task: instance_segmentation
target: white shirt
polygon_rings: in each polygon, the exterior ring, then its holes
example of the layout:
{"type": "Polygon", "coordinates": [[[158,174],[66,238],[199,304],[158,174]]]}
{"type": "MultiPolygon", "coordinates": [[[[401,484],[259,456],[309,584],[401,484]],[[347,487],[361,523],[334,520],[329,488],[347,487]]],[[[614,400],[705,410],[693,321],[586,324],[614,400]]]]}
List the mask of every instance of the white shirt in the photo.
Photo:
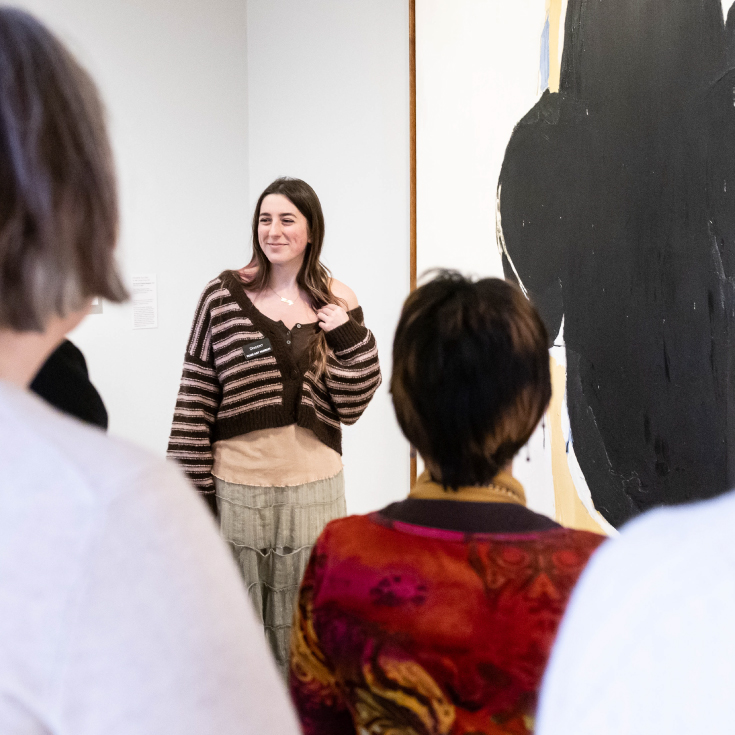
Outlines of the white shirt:
{"type": "Polygon", "coordinates": [[[655,511],[626,526],[618,540],[607,542],[593,558],[576,588],[560,629],[543,685],[537,721],[537,735],[684,735],[735,732],[735,493],[694,505],[655,511]]]}
{"type": "Polygon", "coordinates": [[[175,467],[54,411],[32,395],[0,381],[0,734],[5,735],[231,735],[299,732],[294,715],[232,561],[204,505],[175,467]]]}

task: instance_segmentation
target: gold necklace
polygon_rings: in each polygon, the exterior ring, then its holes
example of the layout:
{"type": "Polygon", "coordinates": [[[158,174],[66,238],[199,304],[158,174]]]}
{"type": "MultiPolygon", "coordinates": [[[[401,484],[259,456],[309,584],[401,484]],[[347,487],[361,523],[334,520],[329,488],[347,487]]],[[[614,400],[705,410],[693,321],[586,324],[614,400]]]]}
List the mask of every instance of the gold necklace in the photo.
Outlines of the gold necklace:
{"type": "MultiPolygon", "coordinates": [[[[293,306],[295,302],[295,300],[291,300],[286,298],[282,296],[271,287],[269,286],[270,290],[277,296],[279,297],[280,301],[285,303],[289,306],[293,306]]],[[[296,300],[300,297],[300,293],[299,295],[296,300]]]]}

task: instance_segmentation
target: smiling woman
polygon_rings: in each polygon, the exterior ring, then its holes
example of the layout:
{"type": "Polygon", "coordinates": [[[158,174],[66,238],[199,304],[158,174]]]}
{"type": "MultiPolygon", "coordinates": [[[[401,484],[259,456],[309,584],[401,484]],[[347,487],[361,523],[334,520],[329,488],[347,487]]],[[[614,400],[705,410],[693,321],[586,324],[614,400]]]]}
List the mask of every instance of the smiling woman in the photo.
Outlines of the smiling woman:
{"type": "Polygon", "coordinates": [[[372,333],[364,326],[362,311],[352,290],[332,277],[320,260],[325,228],[321,206],[315,191],[302,180],[283,178],[272,183],[259,197],[253,217],[253,255],[249,264],[238,271],[225,271],[206,286],[195,315],[169,442],[169,456],[178,459],[220,519],[222,534],[231,546],[278,663],[285,672],[295,597],[315,540],[328,521],[346,514],[341,454],[341,423],[352,424],[360,417],[381,382],[376,343],[372,333]]]}

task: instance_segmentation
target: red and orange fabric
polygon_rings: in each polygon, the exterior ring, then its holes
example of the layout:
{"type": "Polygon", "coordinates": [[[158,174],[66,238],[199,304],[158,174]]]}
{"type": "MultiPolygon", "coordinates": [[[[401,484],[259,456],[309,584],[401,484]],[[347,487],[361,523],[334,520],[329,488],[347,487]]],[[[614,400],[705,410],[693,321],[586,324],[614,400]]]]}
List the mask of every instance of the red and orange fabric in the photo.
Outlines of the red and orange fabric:
{"type": "Polygon", "coordinates": [[[558,527],[529,533],[469,533],[408,524],[376,513],[337,520],[329,524],[316,544],[302,584],[292,637],[290,688],[306,735],[368,734],[373,735],[524,735],[532,731],[537,692],[557,628],[576,580],[603,536],[558,527]]]}

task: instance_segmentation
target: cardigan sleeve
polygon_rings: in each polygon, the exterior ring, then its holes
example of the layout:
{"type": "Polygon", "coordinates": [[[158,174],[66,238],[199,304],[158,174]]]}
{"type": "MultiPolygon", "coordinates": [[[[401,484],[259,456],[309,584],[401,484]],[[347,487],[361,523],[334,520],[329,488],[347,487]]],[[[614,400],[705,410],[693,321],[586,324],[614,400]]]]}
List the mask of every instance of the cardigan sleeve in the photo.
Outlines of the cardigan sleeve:
{"type": "Polygon", "coordinates": [[[349,425],[354,424],[363,413],[382,381],[376,342],[373,333],[364,325],[362,310],[359,306],[348,313],[349,321],[330,331],[325,333],[327,343],[332,351],[328,362],[325,380],[330,397],[342,423],[349,425]]]}
{"type": "Polygon", "coordinates": [[[196,311],[186,351],[180,386],[169,440],[167,456],[178,461],[190,480],[204,496],[211,509],[216,515],[216,503],[214,481],[212,475],[213,460],[212,445],[212,433],[216,413],[221,400],[221,386],[215,370],[211,339],[211,317],[210,308],[213,301],[219,297],[219,278],[209,284],[200,298],[196,311]]]}
{"type": "Polygon", "coordinates": [[[321,647],[313,618],[313,599],[320,582],[319,559],[323,552],[324,532],[314,547],[301,584],[293,623],[291,639],[289,685],[292,699],[301,723],[304,735],[356,735],[353,719],[343,696],[331,663],[321,647]]]}

